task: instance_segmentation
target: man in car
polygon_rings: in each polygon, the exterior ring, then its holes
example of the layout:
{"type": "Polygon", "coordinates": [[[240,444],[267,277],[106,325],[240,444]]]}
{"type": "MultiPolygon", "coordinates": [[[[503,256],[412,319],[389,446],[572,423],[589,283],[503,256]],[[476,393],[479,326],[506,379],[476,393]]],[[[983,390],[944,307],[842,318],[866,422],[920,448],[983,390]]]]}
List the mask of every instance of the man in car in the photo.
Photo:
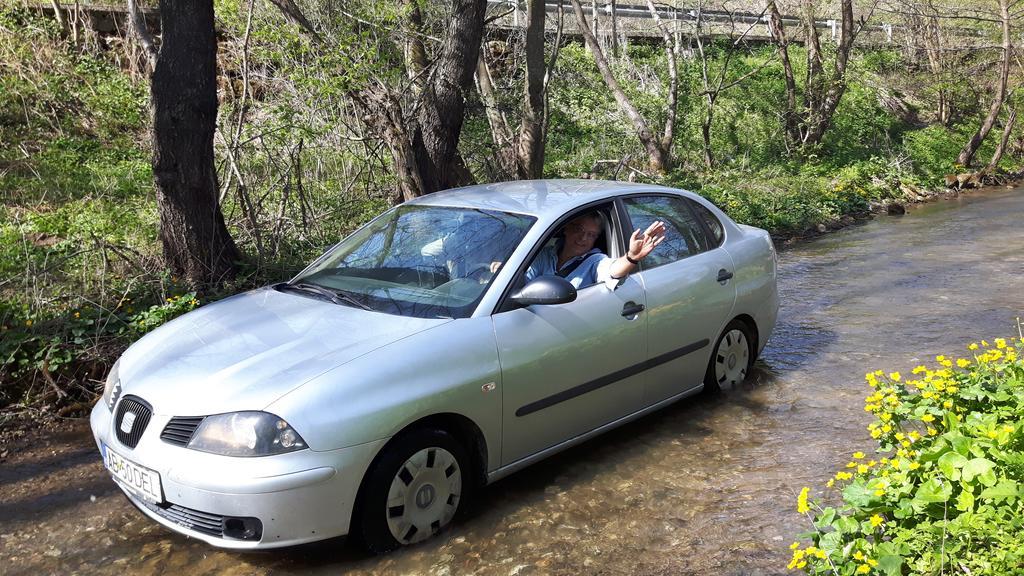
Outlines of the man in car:
{"type": "MultiPolygon", "coordinates": [[[[611,258],[595,247],[595,243],[604,229],[604,217],[600,211],[591,211],[583,214],[568,222],[563,229],[563,235],[552,245],[545,246],[537,255],[526,272],[527,281],[542,275],[557,275],[565,278],[578,289],[600,282],[614,289],[665,237],[665,224],[657,220],[644,231],[636,229],[631,236],[627,253],[619,258],[611,258]]],[[[491,270],[496,270],[499,263],[494,263],[491,270]]]]}

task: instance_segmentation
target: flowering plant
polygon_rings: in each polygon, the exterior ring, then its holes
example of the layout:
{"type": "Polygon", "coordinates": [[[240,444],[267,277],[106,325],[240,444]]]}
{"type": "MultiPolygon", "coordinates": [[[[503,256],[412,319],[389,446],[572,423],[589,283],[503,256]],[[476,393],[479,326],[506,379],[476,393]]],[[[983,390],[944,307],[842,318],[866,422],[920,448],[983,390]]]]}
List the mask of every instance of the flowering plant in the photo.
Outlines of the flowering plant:
{"type": "Polygon", "coordinates": [[[1024,343],[1000,339],[968,345],[971,358],[936,357],[937,367],[917,366],[906,379],[899,373],[871,372],[865,377],[871,392],[865,399],[865,410],[875,417],[867,429],[879,445],[872,456],[856,451],[849,462],[825,484],[830,491],[815,499],[805,487],[798,496],[797,511],[807,516],[814,529],[800,536],[811,544],[793,543],[789,568],[812,574],[938,574],[948,572],[971,574],[1006,574],[1024,571],[1024,360],[1024,343]]]}

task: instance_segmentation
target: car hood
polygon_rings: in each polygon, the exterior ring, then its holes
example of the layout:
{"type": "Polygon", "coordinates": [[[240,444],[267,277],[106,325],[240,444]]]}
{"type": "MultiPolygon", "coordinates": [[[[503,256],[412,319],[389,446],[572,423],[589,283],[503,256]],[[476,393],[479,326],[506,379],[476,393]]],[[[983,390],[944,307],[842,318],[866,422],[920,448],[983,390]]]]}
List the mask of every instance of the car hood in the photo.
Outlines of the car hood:
{"type": "Polygon", "coordinates": [[[137,395],[151,404],[155,413],[176,416],[206,415],[239,410],[260,410],[313,377],[381,347],[451,320],[410,318],[363,310],[291,293],[281,293],[271,288],[263,288],[228,298],[183,315],[148,334],[130,347],[122,356],[119,371],[124,394],[137,395]]]}

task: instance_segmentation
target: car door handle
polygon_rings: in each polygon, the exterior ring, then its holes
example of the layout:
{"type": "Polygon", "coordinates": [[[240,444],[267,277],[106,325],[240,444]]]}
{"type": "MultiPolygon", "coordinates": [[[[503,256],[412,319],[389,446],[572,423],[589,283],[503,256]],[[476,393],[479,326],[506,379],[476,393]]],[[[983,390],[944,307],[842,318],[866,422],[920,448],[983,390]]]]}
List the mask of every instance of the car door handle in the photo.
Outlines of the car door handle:
{"type": "Polygon", "coordinates": [[[634,316],[643,311],[645,308],[644,304],[639,304],[631,301],[626,303],[622,311],[622,316],[627,317],[634,316]]]}
{"type": "Polygon", "coordinates": [[[723,268],[718,271],[717,282],[725,282],[734,277],[733,273],[723,268]]]}

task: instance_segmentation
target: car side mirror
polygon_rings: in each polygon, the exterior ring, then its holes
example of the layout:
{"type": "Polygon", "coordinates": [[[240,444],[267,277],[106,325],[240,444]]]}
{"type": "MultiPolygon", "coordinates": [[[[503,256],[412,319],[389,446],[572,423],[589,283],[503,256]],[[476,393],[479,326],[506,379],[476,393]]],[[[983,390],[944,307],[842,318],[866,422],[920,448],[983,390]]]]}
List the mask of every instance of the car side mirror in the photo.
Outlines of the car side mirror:
{"type": "Polygon", "coordinates": [[[511,296],[511,301],[515,304],[523,307],[536,304],[543,305],[563,304],[574,301],[577,296],[577,290],[567,279],[557,276],[546,275],[535,278],[524,287],[511,296]]]}

